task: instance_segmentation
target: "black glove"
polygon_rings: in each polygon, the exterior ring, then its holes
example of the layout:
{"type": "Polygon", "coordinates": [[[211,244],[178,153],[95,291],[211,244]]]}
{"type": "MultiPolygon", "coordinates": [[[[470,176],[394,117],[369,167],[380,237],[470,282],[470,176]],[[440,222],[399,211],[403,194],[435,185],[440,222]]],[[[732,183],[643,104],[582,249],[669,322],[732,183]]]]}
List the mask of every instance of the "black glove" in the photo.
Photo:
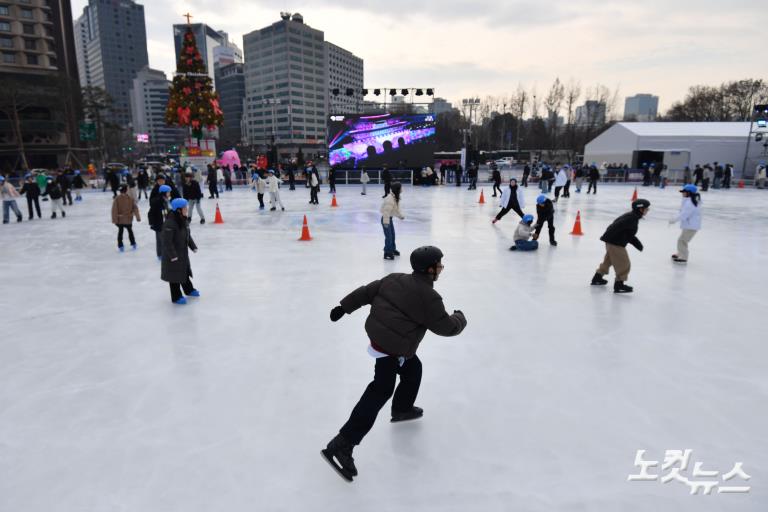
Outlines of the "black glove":
{"type": "Polygon", "coordinates": [[[340,305],[333,308],[330,313],[330,317],[331,321],[336,322],[346,314],[343,308],[340,305]]]}

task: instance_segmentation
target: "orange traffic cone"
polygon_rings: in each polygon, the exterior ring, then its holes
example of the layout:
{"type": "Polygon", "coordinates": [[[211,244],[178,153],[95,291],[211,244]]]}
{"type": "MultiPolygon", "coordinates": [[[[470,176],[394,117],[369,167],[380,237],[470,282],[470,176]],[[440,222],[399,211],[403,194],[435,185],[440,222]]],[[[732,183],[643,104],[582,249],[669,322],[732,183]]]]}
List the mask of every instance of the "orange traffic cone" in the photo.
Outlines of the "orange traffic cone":
{"type": "Polygon", "coordinates": [[[638,198],[638,194],[637,187],[635,187],[634,192],[632,198],[632,202],[636,201],[638,198]]]}
{"type": "Polygon", "coordinates": [[[331,205],[331,207],[338,207],[337,199],[335,194],[333,194],[331,205]]]}
{"type": "Polygon", "coordinates": [[[222,224],[224,223],[223,218],[220,211],[218,203],[216,205],[216,210],[214,224],[222,224]]]}
{"type": "Polygon", "coordinates": [[[481,192],[479,200],[479,204],[485,204],[484,193],[483,194],[483,189],[481,189],[481,192]]]}
{"type": "Polygon", "coordinates": [[[744,180],[739,180],[738,184],[738,188],[742,189],[746,187],[745,186],[744,180]]]}
{"type": "Polygon", "coordinates": [[[581,223],[580,215],[580,211],[577,211],[577,215],[573,229],[573,231],[569,234],[580,236],[584,234],[582,230],[581,223]]]}
{"type": "Polygon", "coordinates": [[[305,214],[303,220],[303,225],[301,235],[299,241],[308,241],[312,240],[312,238],[309,231],[307,218],[305,214]]]}

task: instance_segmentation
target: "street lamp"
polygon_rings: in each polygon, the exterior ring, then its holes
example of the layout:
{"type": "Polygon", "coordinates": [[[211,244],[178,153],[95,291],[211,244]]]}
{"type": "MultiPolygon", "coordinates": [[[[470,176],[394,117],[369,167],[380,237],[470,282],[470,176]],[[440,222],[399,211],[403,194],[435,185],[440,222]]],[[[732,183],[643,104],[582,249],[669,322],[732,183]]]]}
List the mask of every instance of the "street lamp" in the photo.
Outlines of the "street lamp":
{"type": "Polygon", "coordinates": [[[282,100],[277,98],[266,98],[261,100],[261,104],[265,106],[270,104],[272,108],[271,139],[271,148],[273,153],[271,165],[276,165],[278,152],[277,153],[276,134],[276,125],[277,121],[276,116],[276,110],[278,105],[282,104],[282,100]]]}

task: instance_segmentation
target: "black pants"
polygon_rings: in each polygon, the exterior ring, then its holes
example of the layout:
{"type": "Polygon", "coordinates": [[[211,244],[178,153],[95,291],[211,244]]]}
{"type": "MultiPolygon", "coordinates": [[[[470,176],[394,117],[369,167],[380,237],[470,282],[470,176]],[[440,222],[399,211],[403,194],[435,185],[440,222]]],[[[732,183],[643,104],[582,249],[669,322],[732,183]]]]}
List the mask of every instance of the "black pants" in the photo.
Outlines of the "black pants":
{"type": "Polygon", "coordinates": [[[588,195],[593,189],[595,194],[597,193],[597,180],[594,180],[590,179],[587,193],[588,195]]]}
{"type": "Polygon", "coordinates": [[[708,178],[704,178],[702,181],[702,190],[704,191],[708,191],[710,184],[710,179],[708,178]]]}
{"type": "Polygon", "coordinates": [[[162,232],[160,231],[155,231],[156,245],[156,254],[159,259],[162,255],[162,232]]]}
{"type": "Polygon", "coordinates": [[[459,172],[455,173],[456,185],[457,187],[461,186],[461,173],[457,173],[459,172]]]}
{"type": "Polygon", "coordinates": [[[319,186],[315,187],[311,187],[310,192],[311,196],[311,200],[310,202],[314,204],[319,204],[318,195],[319,190],[319,186]]]}
{"type": "Polygon", "coordinates": [[[496,191],[498,190],[499,195],[503,194],[502,193],[502,191],[500,187],[501,182],[494,182],[493,191],[493,197],[496,197],[496,191]]]}
{"type": "Polygon", "coordinates": [[[71,190],[67,189],[62,191],[62,201],[65,206],[67,203],[71,206],[73,204],[73,200],[71,192],[71,190]]]}
{"type": "Polygon", "coordinates": [[[497,221],[502,219],[509,211],[515,211],[521,218],[525,215],[519,207],[519,205],[511,205],[505,208],[504,208],[497,214],[496,219],[497,221]]]}
{"type": "Polygon", "coordinates": [[[209,183],[209,191],[210,195],[209,198],[213,198],[214,197],[219,198],[219,194],[218,190],[217,185],[216,183],[209,183]]]}
{"type": "Polygon", "coordinates": [[[188,277],[184,283],[169,283],[171,294],[172,302],[176,302],[178,300],[182,297],[181,289],[183,288],[184,294],[188,295],[194,290],[194,286],[188,277]]]}
{"type": "Polygon", "coordinates": [[[443,184],[446,182],[446,171],[442,171],[441,169],[440,176],[440,183],[443,184]]]}
{"type": "Polygon", "coordinates": [[[113,186],[112,189],[113,194],[113,198],[117,197],[117,194],[118,188],[113,186]]]}
{"type": "Polygon", "coordinates": [[[129,240],[131,245],[136,245],[135,239],[131,224],[117,224],[118,230],[118,238],[117,236],[118,247],[121,248],[124,246],[123,242],[123,238],[124,230],[128,231],[129,240]]]}
{"type": "Polygon", "coordinates": [[[39,201],[38,197],[31,197],[27,195],[26,198],[28,207],[29,217],[30,221],[33,217],[33,203],[36,210],[38,218],[41,218],[41,213],[39,201]]]}
{"type": "Polygon", "coordinates": [[[263,201],[264,194],[262,193],[257,193],[257,197],[259,202],[260,208],[264,208],[264,199],[263,201]]]}
{"type": "Polygon", "coordinates": [[[471,177],[470,180],[470,186],[469,184],[468,190],[471,190],[476,189],[477,180],[475,177],[471,177]]]}
{"type": "Polygon", "coordinates": [[[231,191],[233,190],[231,178],[230,180],[225,180],[225,190],[230,191],[231,191]]]}
{"type": "Polygon", "coordinates": [[[570,190],[571,180],[567,180],[567,181],[563,189],[563,197],[570,197],[570,190]]]}
{"type": "Polygon", "coordinates": [[[335,193],[336,191],[336,184],[335,180],[332,180],[328,183],[330,183],[329,193],[335,193]]]}
{"type": "Polygon", "coordinates": [[[340,430],[340,434],[349,442],[355,445],[359,444],[372,427],[379,412],[389,399],[394,395],[392,402],[392,411],[397,412],[409,411],[413,406],[420,386],[422,371],[422,364],[417,356],[407,359],[401,368],[398,358],[393,356],[388,356],[376,359],[374,379],[368,386],[352,412],[349,419],[340,430]],[[400,382],[395,390],[396,375],[400,375],[400,382]]]}
{"type": "Polygon", "coordinates": [[[289,190],[295,190],[295,180],[294,178],[290,178],[289,181],[289,190]]]}
{"type": "Polygon", "coordinates": [[[384,185],[384,197],[390,193],[391,187],[391,182],[386,182],[385,180],[384,185]]]}
{"type": "Polygon", "coordinates": [[[523,174],[522,182],[522,186],[524,187],[528,187],[528,184],[529,174],[523,174]]]}
{"type": "Polygon", "coordinates": [[[731,189],[731,176],[727,175],[726,175],[723,180],[723,188],[729,189],[730,187],[731,189]]]}
{"type": "Polygon", "coordinates": [[[138,199],[141,199],[142,193],[143,192],[145,198],[148,199],[148,196],[146,187],[139,187],[138,192],[138,199]]]}
{"type": "Polygon", "coordinates": [[[553,217],[549,217],[539,221],[536,226],[535,233],[538,236],[542,230],[544,223],[548,224],[549,239],[550,243],[555,242],[555,228],[553,222],[553,217]]]}
{"type": "Polygon", "coordinates": [[[563,188],[562,186],[558,187],[555,187],[555,201],[557,201],[559,199],[561,192],[563,188]]]}

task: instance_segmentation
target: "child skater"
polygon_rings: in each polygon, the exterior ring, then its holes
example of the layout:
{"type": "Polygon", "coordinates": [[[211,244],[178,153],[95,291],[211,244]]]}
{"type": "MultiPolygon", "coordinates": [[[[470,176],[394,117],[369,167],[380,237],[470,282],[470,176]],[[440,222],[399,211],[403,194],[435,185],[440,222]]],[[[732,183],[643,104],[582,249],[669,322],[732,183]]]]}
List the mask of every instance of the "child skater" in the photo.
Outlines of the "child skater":
{"type": "Polygon", "coordinates": [[[532,224],[534,219],[533,215],[525,214],[515,231],[513,237],[514,245],[510,247],[510,250],[530,251],[534,251],[538,249],[538,241],[534,240],[530,240],[533,232],[533,228],[532,224]]]}

